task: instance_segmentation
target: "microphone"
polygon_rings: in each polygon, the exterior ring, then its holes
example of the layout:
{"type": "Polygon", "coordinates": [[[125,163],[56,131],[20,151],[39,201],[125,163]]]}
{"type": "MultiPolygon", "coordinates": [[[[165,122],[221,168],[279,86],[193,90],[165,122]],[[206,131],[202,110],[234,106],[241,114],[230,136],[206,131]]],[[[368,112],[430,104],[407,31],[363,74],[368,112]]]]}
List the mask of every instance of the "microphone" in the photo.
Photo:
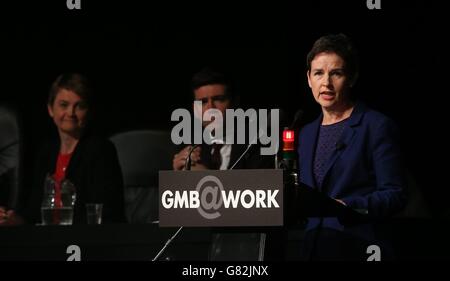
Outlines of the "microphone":
{"type": "Polygon", "coordinates": [[[289,128],[292,130],[296,130],[296,129],[300,128],[301,123],[303,115],[304,115],[304,111],[301,109],[300,109],[295,113],[294,118],[289,128]]]}
{"type": "Polygon", "coordinates": [[[183,226],[181,226],[175,233],[174,235],[173,235],[168,239],[163,247],[158,253],[152,260],[152,261],[156,261],[164,252],[166,248],[170,245],[173,240],[179,233],[183,228],[183,226]]]}
{"type": "Polygon", "coordinates": [[[185,170],[191,170],[191,155],[194,150],[201,145],[199,144],[197,144],[193,146],[189,151],[186,161],[185,166],[185,170]]]}
{"type": "Polygon", "coordinates": [[[347,145],[342,141],[338,141],[336,144],[336,147],[335,148],[337,151],[345,149],[347,145]]]}
{"type": "Polygon", "coordinates": [[[230,168],[229,170],[232,170],[241,160],[248,152],[250,149],[251,148],[252,148],[254,144],[252,143],[250,143],[245,150],[235,162],[230,168]]]}
{"type": "MultiPolygon", "coordinates": [[[[183,228],[183,226],[180,226],[177,231],[167,240],[165,244],[157,254],[152,260],[152,261],[156,261],[165,251],[166,249],[172,242],[181,231],[183,228]]],[[[186,161],[185,166],[185,170],[191,170],[191,156],[192,152],[201,144],[197,144],[193,146],[192,147],[189,151],[186,161]]]]}
{"type": "Polygon", "coordinates": [[[297,133],[301,127],[302,119],[304,112],[301,108],[295,112],[294,118],[290,126],[284,128],[282,137],[283,143],[280,167],[286,170],[297,170],[296,156],[297,158],[295,146],[296,140],[298,138],[297,133]]]}
{"type": "Polygon", "coordinates": [[[297,132],[298,132],[301,126],[302,118],[304,114],[303,110],[299,109],[295,114],[291,125],[283,130],[283,146],[279,168],[283,169],[283,180],[285,196],[285,203],[284,207],[285,215],[285,221],[287,225],[294,225],[299,223],[299,219],[294,215],[299,213],[298,201],[300,197],[299,179],[298,158],[295,145],[298,138],[297,132]]]}
{"type": "Polygon", "coordinates": [[[285,127],[282,135],[283,145],[281,157],[281,161],[277,165],[277,167],[282,168],[286,170],[291,170],[297,169],[295,146],[296,142],[296,139],[298,139],[297,133],[300,129],[304,112],[301,108],[295,112],[294,118],[289,127],[285,127]]]}

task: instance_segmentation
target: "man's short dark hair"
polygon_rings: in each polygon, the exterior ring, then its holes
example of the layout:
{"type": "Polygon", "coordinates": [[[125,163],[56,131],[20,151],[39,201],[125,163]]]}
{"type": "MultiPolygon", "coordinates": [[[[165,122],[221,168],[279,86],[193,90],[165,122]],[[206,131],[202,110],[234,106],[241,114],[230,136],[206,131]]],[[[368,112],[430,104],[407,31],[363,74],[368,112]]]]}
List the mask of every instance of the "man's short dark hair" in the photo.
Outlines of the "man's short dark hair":
{"type": "Polygon", "coordinates": [[[359,65],[357,51],[349,37],[341,33],[342,34],[334,34],[323,36],[316,40],[312,48],[309,52],[307,56],[307,70],[310,71],[311,69],[311,63],[314,58],[319,54],[324,52],[327,53],[334,53],[341,57],[344,61],[345,65],[345,71],[352,81],[357,78],[359,70],[359,65]]]}
{"type": "Polygon", "coordinates": [[[224,72],[219,71],[209,67],[206,67],[201,70],[193,75],[191,82],[191,90],[194,91],[199,88],[203,86],[216,84],[225,85],[225,94],[231,99],[229,100],[234,100],[235,96],[235,90],[233,84],[228,76],[224,74],[224,72]]]}

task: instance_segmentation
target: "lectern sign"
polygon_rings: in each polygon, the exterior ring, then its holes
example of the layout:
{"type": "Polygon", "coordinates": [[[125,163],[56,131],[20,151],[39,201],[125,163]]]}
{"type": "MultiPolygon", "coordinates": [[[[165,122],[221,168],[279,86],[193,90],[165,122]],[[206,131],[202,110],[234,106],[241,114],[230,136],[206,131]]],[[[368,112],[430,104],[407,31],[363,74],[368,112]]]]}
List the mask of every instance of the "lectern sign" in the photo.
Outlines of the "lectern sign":
{"type": "Polygon", "coordinates": [[[218,171],[214,170],[204,171],[159,171],[159,212],[160,226],[278,226],[283,224],[283,170],[268,170],[256,169],[254,170],[236,170],[218,171]]]}

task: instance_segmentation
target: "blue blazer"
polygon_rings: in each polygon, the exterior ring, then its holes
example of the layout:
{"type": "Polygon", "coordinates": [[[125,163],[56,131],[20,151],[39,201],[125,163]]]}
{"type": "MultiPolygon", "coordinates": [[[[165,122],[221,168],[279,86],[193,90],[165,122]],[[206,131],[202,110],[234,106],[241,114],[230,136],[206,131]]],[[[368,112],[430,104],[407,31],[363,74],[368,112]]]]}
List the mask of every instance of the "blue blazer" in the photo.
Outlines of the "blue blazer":
{"type": "MultiPolygon", "coordinates": [[[[403,208],[406,201],[403,191],[404,181],[397,135],[398,131],[392,120],[380,113],[368,108],[362,103],[357,103],[339,140],[334,151],[326,164],[326,171],[322,186],[317,186],[313,173],[313,164],[319,130],[323,117],[323,113],[314,121],[306,126],[300,131],[298,152],[299,156],[299,167],[300,181],[323,192],[333,198],[343,200],[350,208],[367,210],[370,216],[376,218],[382,218],[393,214],[403,208]]],[[[374,238],[368,225],[352,228],[356,235],[368,239],[374,238]]],[[[343,231],[345,229],[336,218],[324,218],[323,226],[343,231]]],[[[306,229],[317,227],[319,219],[310,219],[306,229]]]]}

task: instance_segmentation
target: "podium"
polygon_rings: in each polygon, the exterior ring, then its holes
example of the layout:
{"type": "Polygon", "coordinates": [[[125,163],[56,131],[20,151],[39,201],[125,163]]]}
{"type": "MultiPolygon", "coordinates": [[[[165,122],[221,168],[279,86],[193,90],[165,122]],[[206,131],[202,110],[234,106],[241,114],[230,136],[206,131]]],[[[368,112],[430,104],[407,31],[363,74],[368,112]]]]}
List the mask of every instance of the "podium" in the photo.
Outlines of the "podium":
{"type": "Polygon", "coordinates": [[[260,261],[269,259],[276,260],[273,256],[283,256],[284,253],[275,253],[283,250],[284,234],[288,228],[300,223],[308,217],[338,217],[344,225],[353,224],[366,221],[366,217],[306,185],[290,182],[282,169],[271,169],[265,170],[256,170],[208,171],[160,171],[160,226],[210,227],[212,235],[209,256],[209,260],[249,260],[260,261]],[[233,194],[241,194],[240,199],[220,198],[222,196],[233,194]],[[261,201],[259,205],[254,202],[253,193],[255,198],[269,194],[261,201]]]}
{"type": "Polygon", "coordinates": [[[359,212],[348,207],[319,191],[303,183],[284,183],[285,205],[284,216],[285,222],[285,226],[293,225],[304,219],[311,217],[337,217],[341,224],[345,226],[369,222],[369,216],[363,211],[359,212]]]}
{"type": "Polygon", "coordinates": [[[267,227],[223,228],[212,232],[211,248],[209,258],[216,261],[242,260],[273,261],[284,259],[286,255],[285,245],[288,241],[288,233],[293,229],[301,228],[305,220],[309,217],[337,217],[340,222],[345,226],[349,226],[361,223],[367,223],[369,220],[368,216],[360,213],[348,207],[320,192],[302,183],[297,184],[289,183],[284,183],[284,222],[283,226],[277,227],[267,227]]]}

